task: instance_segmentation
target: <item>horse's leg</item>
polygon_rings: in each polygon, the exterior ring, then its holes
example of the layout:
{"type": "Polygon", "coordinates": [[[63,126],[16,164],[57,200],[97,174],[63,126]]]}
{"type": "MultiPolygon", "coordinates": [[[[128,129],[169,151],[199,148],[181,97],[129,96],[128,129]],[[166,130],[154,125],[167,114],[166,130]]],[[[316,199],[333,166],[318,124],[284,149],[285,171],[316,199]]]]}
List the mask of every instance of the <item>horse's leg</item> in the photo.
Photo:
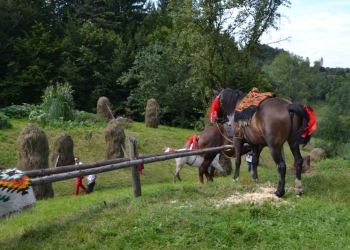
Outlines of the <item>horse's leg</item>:
{"type": "Polygon", "coordinates": [[[175,158],[176,164],[176,169],[173,175],[173,183],[176,183],[176,179],[179,179],[177,180],[181,181],[181,179],[179,175],[180,172],[182,168],[186,162],[187,157],[183,157],[181,158],[175,158]]]}
{"type": "Polygon", "coordinates": [[[251,174],[254,181],[257,181],[258,179],[258,173],[257,168],[259,164],[260,152],[259,148],[260,147],[256,146],[251,150],[253,150],[252,167],[252,172],[251,174]]]}
{"type": "Polygon", "coordinates": [[[204,159],[200,167],[199,168],[199,180],[202,180],[200,183],[203,183],[203,177],[203,173],[206,177],[207,181],[213,181],[213,177],[208,173],[208,168],[215,157],[215,154],[214,156],[211,154],[205,154],[204,156],[203,154],[203,159],[204,159]]]}
{"type": "Polygon", "coordinates": [[[285,194],[285,180],[286,170],[286,166],[285,162],[283,158],[283,147],[279,149],[277,149],[270,147],[271,155],[273,159],[276,164],[279,175],[279,179],[277,191],[275,193],[276,196],[281,197],[285,194]]]}
{"type": "Polygon", "coordinates": [[[295,193],[296,195],[300,195],[303,194],[303,190],[301,178],[302,168],[303,163],[303,159],[300,153],[300,151],[299,146],[298,146],[294,148],[290,148],[293,154],[294,158],[294,165],[296,170],[295,189],[295,193]]]}
{"type": "Polygon", "coordinates": [[[236,153],[235,160],[235,169],[234,180],[239,180],[240,169],[241,161],[241,155],[243,144],[243,143],[242,139],[236,138],[234,139],[235,155],[236,153]]]}

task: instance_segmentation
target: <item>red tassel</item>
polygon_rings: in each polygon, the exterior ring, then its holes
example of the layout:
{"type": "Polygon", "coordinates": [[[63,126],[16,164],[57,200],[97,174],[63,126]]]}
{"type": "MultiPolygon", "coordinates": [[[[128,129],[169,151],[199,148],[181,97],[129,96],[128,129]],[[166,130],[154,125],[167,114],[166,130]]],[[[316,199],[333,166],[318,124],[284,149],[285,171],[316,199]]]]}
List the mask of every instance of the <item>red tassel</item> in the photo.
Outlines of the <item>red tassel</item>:
{"type": "Polygon", "coordinates": [[[304,108],[308,114],[309,116],[309,120],[308,127],[307,125],[304,129],[304,132],[302,136],[304,138],[311,135],[313,131],[315,131],[317,126],[316,123],[316,115],[313,110],[313,109],[307,106],[304,106],[304,108]]]}
{"type": "Polygon", "coordinates": [[[217,113],[220,109],[220,103],[218,98],[215,98],[215,99],[212,104],[210,112],[210,115],[209,119],[211,123],[214,123],[218,118],[217,113]]]}
{"type": "Polygon", "coordinates": [[[190,149],[192,144],[193,144],[192,149],[197,149],[197,136],[195,135],[192,136],[185,139],[188,141],[186,148],[189,149],[190,149]]]}

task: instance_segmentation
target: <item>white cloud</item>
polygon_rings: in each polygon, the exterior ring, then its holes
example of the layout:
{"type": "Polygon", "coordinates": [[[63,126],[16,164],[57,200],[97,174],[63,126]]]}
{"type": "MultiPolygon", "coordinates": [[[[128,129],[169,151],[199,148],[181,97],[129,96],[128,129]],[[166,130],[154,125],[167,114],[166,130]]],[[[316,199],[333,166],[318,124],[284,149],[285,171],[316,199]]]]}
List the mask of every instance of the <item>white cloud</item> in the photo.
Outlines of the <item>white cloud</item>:
{"type": "Polygon", "coordinates": [[[292,53],[303,57],[304,58],[309,57],[311,64],[322,57],[323,58],[325,67],[350,67],[350,1],[332,1],[331,3],[323,1],[302,1],[294,1],[290,9],[284,8],[280,11],[290,19],[282,18],[280,25],[280,30],[276,31],[271,31],[269,35],[266,35],[260,40],[264,43],[270,43],[284,37],[292,37],[287,41],[270,44],[270,46],[275,47],[282,48],[292,53]]]}

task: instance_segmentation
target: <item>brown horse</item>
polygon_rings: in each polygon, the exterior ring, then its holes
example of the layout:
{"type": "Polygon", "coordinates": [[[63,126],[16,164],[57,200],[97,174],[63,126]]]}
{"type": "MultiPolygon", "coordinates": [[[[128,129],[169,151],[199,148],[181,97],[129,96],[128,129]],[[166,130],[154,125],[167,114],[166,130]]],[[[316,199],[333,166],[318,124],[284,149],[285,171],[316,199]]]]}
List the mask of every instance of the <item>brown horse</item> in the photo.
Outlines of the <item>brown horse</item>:
{"type": "MultiPolygon", "coordinates": [[[[252,146],[253,150],[252,170],[253,172],[252,176],[254,180],[258,180],[257,167],[259,163],[260,147],[268,146],[272,157],[277,167],[279,175],[279,181],[277,189],[275,193],[278,197],[282,197],[285,193],[285,185],[286,165],[284,157],[283,148],[284,143],[288,142],[291,151],[294,157],[294,164],[296,168],[295,193],[299,195],[303,193],[301,178],[301,173],[303,160],[300,151],[299,144],[304,145],[309,142],[312,131],[316,129],[316,118],[315,114],[311,108],[307,106],[303,106],[299,104],[295,104],[285,99],[279,98],[272,96],[265,99],[258,104],[251,106],[247,113],[239,112],[243,110],[241,103],[249,103],[253,101],[245,101],[246,94],[241,91],[227,88],[220,91],[217,97],[216,105],[220,107],[217,110],[217,117],[222,116],[231,118],[231,126],[234,132],[234,145],[236,154],[234,179],[238,180],[239,176],[243,143],[248,143],[252,146]]],[[[253,93],[254,89],[249,93],[253,93]]]]}
{"type": "MultiPolygon", "coordinates": [[[[214,125],[216,126],[211,126],[202,131],[197,137],[198,142],[197,143],[199,149],[203,149],[213,147],[217,147],[227,145],[233,145],[233,137],[230,137],[224,125],[214,125]]],[[[202,155],[204,159],[199,169],[199,183],[203,183],[203,170],[205,171],[204,173],[208,181],[213,181],[213,176],[214,172],[212,172],[209,175],[207,170],[210,165],[214,159],[218,152],[209,152],[211,153],[206,153],[202,155]]],[[[236,156],[235,149],[220,152],[223,156],[231,158],[236,156]]],[[[246,144],[242,146],[241,154],[244,154],[249,152],[252,148],[250,145],[246,144]]],[[[216,169],[212,168],[210,169],[214,171],[216,169]]]]}

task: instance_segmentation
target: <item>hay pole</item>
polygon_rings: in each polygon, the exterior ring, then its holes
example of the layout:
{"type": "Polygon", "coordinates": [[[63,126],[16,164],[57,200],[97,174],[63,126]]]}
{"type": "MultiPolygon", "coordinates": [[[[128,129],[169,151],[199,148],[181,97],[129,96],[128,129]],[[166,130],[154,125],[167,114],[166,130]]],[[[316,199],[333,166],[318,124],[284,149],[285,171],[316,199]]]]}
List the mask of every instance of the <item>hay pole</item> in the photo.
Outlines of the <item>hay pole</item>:
{"type": "Polygon", "coordinates": [[[107,103],[105,103],[107,107],[113,118],[114,120],[115,118],[112,112],[107,103]]]}
{"type": "MultiPolygon", "coordinates": [[[[134,197],[140,197],[141,195],[141,186],[140,175],[138,169],[138,165],[134,165],[132,166],[131,167],[131,172],[132,182],[134,197]]],[[[129,149],[130,159],[131,161],[135,159],[137,157],[138,153],[137,144],[136,138],[130,135],[129,138],[129,149]]]]}
{"type": "MultiPolygon", "coordinates": [[[[66,166],[72,168],[71,172],[65,173],[61,172],[67,172],[67,170],[60,172],[63,174],[58,174],[54,175],[35,178],[31,179],[31,186],[45,184],[78,177],[79,176],[83,176],[105,172],[125,168],[143,163],[143,164],[166,160],[176,158],[193,155],[200,155],[205,153],[214,152],[219,152],[223,150],[228,150],[233,148],[233,145],[227,145],[223,146],[204,149],[194,150],[179,151],[175,151],[168,153],[149,155],[140,156],[138,159],[130,161],[129,159],[123,159],[112,160],[91,164],[82,164],[78,165],[66,166]],[[106,165],[107,163],[112,161],[116,162],[119,160],[119,163],[106,165]],[[73,167],[75,167],[73,172],[73,167]]],[[[38,170],[42,172],[40,173],[48,172],[48,170],[60,170],[66,167],[61,167],[54,169],[46,169],[38,170]]],[[[27,173],[35,171],[28,171],[24,173],[29,176],[27,173]]]]}
{"type": "Polygon", "coordinates": [[[58,167],[57,166],[60,155],[58,155],[55,162],[54,168],[58,167]]]}

